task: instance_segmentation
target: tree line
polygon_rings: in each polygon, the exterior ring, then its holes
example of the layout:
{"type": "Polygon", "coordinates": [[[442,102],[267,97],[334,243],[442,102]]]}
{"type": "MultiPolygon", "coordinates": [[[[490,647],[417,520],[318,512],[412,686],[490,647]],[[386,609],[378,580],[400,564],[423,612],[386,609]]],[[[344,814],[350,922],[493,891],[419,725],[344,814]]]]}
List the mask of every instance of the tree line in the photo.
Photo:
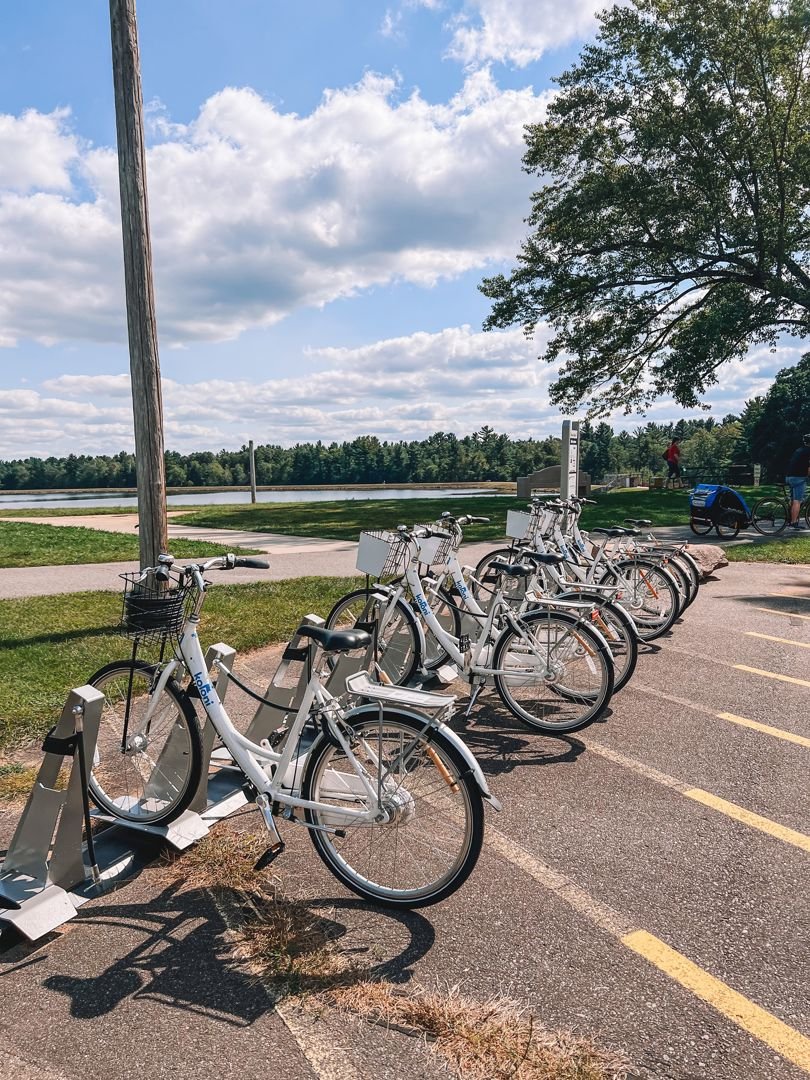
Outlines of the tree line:
{"type": "MultiPolygon", "coordinates": [[[[297,485],[510,481],[560,461],[560,440],[554,436],[544,439],[514,439],[487,426],[462,438],[440,431],[423,440],[387,442],[369,434],[344,443],[301,443],[289,448],[271,444],[258,446],[255,451],[258,485],[297,485]]],[[[730,415],[719,423],[710,418],[670,424],[647,423],[632,431],[615,432],[609,423],[582,423],[580,465],[598,483],[610,474],[628,472],[645,476],[664,472],[663,451],[673,435],[681,439],[684,465],[718,478],[732,463],[750,463],[750,441],[743,420],[730,415]]],[[[132,488],[136,484],[134,455],[122,451],[115,455],[70,455],[66,457],[30,458],[0,462],[0,489],[14,491],[43,489],[132,488]]],[[[238,450],[200,451],[185,455],[171,450],[165,454],[167,486],[174,488],[205,486],[224,487],[249,485],[249,462],[247,446],[238,450]]],[[[756,398],[757,416],[762,403],[756,398]]]]}

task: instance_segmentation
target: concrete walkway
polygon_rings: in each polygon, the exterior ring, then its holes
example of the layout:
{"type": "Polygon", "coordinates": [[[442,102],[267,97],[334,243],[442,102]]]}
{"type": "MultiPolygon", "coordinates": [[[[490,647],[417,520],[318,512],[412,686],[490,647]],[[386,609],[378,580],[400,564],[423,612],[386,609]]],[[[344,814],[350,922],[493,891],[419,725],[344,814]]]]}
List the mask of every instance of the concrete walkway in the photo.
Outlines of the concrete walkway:
{"type": "MultiPolygon", "coordinates": [[[[311,576],[343,577],[357,574],[356,565],[356,542],[290,536],[270,533],[195,527],[169,523],[169,538],[204,541],[229,546],[257,549],[268,554],[269,570],[238,569],[229,572],[223,580],[233,584],[311,576]]],[[[104,590],[118,592],[121,588],[119,574],[139,569],[135,561],[0,569],[0,599],[104,590]]],[[[135,514],[60,516],[33,519],[36,523],[60,526],[80,526],[132,535],[138,520],[135,514]]],[[[719,539],[712,533],[705,537],[695,537],[687,526],[658,527],[654,531],[662,540],[717,544],[719,539]]],[[[500,545],[494,541],[463,545],[461,562],[474,565],[487,552],[500,545]]],[[[722,545],[750,542],[755,535],[759,541],[768,539],[752,534],[722,545]]]]}

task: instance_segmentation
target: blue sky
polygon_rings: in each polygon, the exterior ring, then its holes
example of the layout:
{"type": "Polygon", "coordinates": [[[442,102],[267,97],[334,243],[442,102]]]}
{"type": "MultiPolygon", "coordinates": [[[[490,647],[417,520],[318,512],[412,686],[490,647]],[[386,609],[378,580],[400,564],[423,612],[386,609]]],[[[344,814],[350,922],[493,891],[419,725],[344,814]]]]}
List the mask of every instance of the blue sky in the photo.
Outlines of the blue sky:
{"type": "MultiPolygon", "coordinates": [[[[418,438],[440,429],[466,433],[485,423],[519,437],[557,432],[560,420],[546,393],[553,371],[536,360],[544,338],[527,342],[519,330],[484,335],[479,330],[489,307],[476,288],[484,275],[508,267],[522,237],[532,182],[520,169],[523,124],[542,118],[555,74],[564,70],[593,31],[595,0],[314,0],[293,5],[272,0],[138,0],[138,16],[150,152],[148,173],[168,448],[183,450],[240,446],[246,441],[290,443],[374,433],[383,438],[418,438]]],[[[9,0],[0,7],[0,457],[116,451],[132,446],[107,3],[9,0]]],[[[734,411],[798,353],[788,346],[776,356],[760,351],[732,371],[711,398],[718,416],[734,411]]],[[[670,402],[661,402],[649,416],[665,420],[681,414],[670,402]]]]}

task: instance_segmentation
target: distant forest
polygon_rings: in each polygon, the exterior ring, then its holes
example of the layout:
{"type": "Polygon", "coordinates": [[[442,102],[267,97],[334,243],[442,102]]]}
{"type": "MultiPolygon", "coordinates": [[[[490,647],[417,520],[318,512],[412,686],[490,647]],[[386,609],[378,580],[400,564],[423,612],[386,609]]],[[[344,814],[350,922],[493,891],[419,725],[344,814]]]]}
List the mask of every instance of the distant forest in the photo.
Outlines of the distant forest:
{"type": "MultiPolygon", "coordinates": [[[[560,461],[560,440],[556,438],[517,440],[486,426],[462,438],[440,431],[421,441],[383,442],[373,436],[362,436],[346,443],[305,443],[289,448],[268,444],[255,448],[258,485],[304,485],[508,481],[560,461]]],[[[581,425],[581,466],[597,484],[608,474],[630,472],[647,476],[664,472],[663,451],[674,434],[681,439],[683,466],[720,477],[732,464],[752,462],[747,408],[742,418],[729,416],[719,423],[711,419],[683,421],[675,425],[650,423],[617,434],[608,423],[581,425]]],[[[135,487],[135,455],[123,452],[112,456],[71,455],[61,458],[30,458],[0,462],[0,489],[14,491],[38,489],[135,487]]],[[[185,455],[170,450],[165,456],[168,487],[248,485],[249,481],[248,449],[244,447],[237,451],[197,452],[185,455]]]]}

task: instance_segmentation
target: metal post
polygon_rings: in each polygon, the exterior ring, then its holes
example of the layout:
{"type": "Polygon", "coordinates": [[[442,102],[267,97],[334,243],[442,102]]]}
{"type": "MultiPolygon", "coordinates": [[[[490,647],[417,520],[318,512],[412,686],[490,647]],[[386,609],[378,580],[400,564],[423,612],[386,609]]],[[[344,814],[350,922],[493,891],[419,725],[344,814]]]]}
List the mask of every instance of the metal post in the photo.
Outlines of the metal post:
{"type": "Polygon", "coordinates": [[[251,503],[254,504],[257,502],[256,477],[256,472],[254,446],[253,440],[249,440],[249,447],[250,480],[251,492],[251,503]]]}
{"type": "Polygon", "coordinates": [[[163,428],[163,412],[152,274],[152,261],[148,213],[143,108],[139,60],[135,0],[110,0],[112,59],[115,100],[127,315],[133,404],[141,566],[155,566],[160,553],[166,551],[168,545],[163,428]]]}
{"type": "Polygon", "coordinates": [[[562,427],[560,493],[561,500],[565,500],[578,494],[579,464],[579,435],[580,421],[564,420],[562,427]]]}

